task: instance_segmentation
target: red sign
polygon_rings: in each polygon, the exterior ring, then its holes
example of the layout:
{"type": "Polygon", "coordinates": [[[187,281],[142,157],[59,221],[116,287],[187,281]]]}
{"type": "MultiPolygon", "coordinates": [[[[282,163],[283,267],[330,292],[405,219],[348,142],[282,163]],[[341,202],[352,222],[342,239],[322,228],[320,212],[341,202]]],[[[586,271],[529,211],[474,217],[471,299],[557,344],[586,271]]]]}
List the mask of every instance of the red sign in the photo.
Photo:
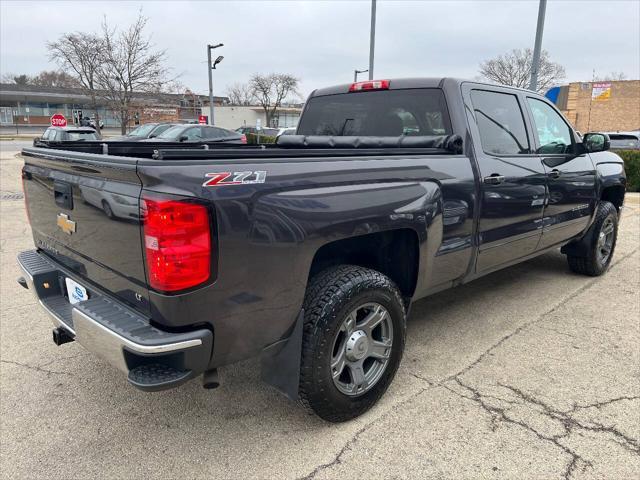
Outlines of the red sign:
{"type": "Polygon", "coordinates": [[[66,127],[67,125],[67,121],[63,114],[55,114],[51,116],[50,120],[51,126],[60,127],[66,127]]]}
{"type": "Polygon", "coordinates": [[[200,115],[198,121],[199,125],[200,124],[206,125],[208,122],[208,116],[204,115],[200,115]]]}

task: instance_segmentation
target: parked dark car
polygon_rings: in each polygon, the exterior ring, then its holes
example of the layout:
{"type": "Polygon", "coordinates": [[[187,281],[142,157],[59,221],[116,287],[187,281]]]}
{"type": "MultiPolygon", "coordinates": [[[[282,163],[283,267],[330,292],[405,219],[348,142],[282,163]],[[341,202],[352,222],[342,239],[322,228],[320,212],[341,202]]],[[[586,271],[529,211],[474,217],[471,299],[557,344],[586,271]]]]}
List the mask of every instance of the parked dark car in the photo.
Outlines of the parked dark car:
{"type": "Polygon", "coordinates": [[[206,125],[176,125],[161,133],[157,137],[144,140],[146,142],[203,142],[218,141],[226,143],[235,143],[242,144],[246,143],[246,136],[233,131],[218,127],[206,125]]]}
{"type": "MultiPolygon", "coordinates": [[[[216,368],[260,355],[262,378],[327,421],[339,422],[354,418],[372,407],[390,386],[404,353],[407,315],[414,301],[559,248],[573,272],[590,276],[604,275],[612,262],[626,183],[623,160],[610,150],[606,134],[586,133],[581,139],[553,104],[533,91],[447,78],[362,81],[315,90],[307,101],[295,135],[281,136],[277,145],[157,151],[162,158],[135,158],[39,148],[24,148],[23,182],[26,206],[36,249],[20,253],[18,259],[25,276],[18,282],[32,290],[54,322],[53,339],[58,345],[75,340],[122,371],[134,387],[148,391],[172,388],[201,375],[206,389],[219,386],[216,368]],[[82,201],[85,186],[127,197],[127,221],[82,201]]],[[[491,298],[491,308],[500,308],[500,298],[491,298]]],[[[175,126],[178,139],[188,131],[175,126]]]]}
{"type": "Polygon", "coordinates": [[[82,141],[93,141],[100,140],[95,130],[89,127],[82,127],[68,126],[66,127],[51,127],[47,128],[41,137],[34,140],[34,147],[39,142],[43,141],[46,142],[59,142],[82,141]]]}
{"type": "Polygon", "coordinates": [[[168,123],[148,123],[137,127],[127,134],[122,136],[109,138],[110,141],[121,141],[134,142],[156,137],[170,128],[176,126],[183,125],[185,124],[166,122],[168,123]]]}

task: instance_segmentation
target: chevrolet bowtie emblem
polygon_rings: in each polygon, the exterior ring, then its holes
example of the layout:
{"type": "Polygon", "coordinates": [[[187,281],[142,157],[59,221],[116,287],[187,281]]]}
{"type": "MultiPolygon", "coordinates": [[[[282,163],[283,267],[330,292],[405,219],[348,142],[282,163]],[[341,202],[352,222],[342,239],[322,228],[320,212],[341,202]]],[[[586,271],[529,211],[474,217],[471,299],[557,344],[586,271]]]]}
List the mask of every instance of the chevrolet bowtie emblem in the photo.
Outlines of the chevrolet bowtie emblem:
{"type": "Polygon", "coordinates": [[[76,232],[76,222],[70,220],[67,214],[59,213],[57,216],[57,225],[66,233],[70,235],[76,232]]]}

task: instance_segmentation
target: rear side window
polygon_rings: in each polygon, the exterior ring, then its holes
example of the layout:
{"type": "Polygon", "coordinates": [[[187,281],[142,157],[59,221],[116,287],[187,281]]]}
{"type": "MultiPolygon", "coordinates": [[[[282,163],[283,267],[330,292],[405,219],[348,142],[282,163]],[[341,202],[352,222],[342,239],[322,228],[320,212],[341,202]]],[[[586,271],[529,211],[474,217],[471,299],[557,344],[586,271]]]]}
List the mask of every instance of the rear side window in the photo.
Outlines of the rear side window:
{"type": "Polygon", "coordinates": [[[212,127],[203,127],[206,133],[206,138],[211,139],[215,139],[233,137],[237,136],[236,133],[222,128],[212,127]]]}
{"type": "Polygon", "coordinates": [[[480,90],[472,90],[471,96],[478,128],[480,134],[483,151],[490,154],[504,155],[531,154],[522,111],[516,96],[511,94],[480,90]]]}
{"type": "Polygon", "coordinates": [[[447,135],[452,133],[450,121],[443,92],[439,89],[403,89],[360,92],[314,97],[309,100],[297,130],[299,135],[348,136],[390,136],[394,137],[406,135],[418,136],[447,135]]]}

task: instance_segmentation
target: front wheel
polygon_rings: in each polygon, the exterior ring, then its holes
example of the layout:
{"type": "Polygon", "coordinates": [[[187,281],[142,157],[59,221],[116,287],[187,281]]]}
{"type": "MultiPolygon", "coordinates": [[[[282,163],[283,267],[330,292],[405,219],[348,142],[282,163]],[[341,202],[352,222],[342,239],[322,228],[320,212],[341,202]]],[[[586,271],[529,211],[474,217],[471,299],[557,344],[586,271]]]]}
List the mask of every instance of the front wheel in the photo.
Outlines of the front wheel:
{"type": "Polygon", "coordinates": [[[609,268],[613,255],[617,239],[618,223],[618,213],[614,205],[611,202],[601,201],[598,207],[595,220],[589,231],[583,240],[586,248],[584,256],[567,256],[568,263],[571,270],[577,273],[590,276],[598,276],[603,274],[609,268]]]}
{"type": "Polygon", "coordinates": [[[377,271],[360,267],[347,265],[328,269],[314,277],[310,282],[304,302],[305,319],[301,365],[299,397],[303,405],[325,420],[339,422],[357,417],[373,406],[386,390],[394,377],[401,359],[405,342],[406,316],[402,298],[396,286],[389,278],[377,271]]]}

